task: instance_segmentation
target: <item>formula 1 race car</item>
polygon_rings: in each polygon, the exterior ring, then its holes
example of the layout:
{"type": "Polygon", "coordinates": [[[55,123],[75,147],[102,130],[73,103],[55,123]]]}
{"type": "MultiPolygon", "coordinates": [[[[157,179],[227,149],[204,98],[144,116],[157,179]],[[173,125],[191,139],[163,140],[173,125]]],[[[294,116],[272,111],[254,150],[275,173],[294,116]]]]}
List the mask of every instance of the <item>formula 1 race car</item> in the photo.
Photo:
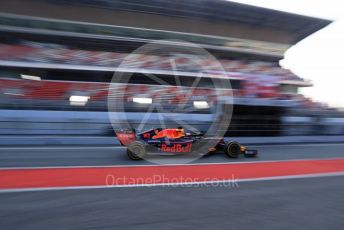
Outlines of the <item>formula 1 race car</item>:
{"type": "MultiPolygon", "coordinates": [[[[186,133],[182,127],[170,128],[164,129],[158,128],[149,130],[136,134],[135,130],[129,129],[124,129],[116,130],[115,133],[122,146],[127,146],[127,154],[130,159],[137,160],[144,158],[147,154],[160,155],[166,155],[189,154],[194,153],[198,150],[197,146],[208,141],[214,140],[216,139],[204,137],[204,133],[186,133]]],[[[246,157],[254,157],[258,154],[258,150],[249,150],[244,146],[235,141],[226,141],[222,138],[220,138],[215,141],[213,145],[206,149],[207,154],[215,153],[219,150],[222,150],[229,158],[237,158],[241,153],[246,157]]]]}

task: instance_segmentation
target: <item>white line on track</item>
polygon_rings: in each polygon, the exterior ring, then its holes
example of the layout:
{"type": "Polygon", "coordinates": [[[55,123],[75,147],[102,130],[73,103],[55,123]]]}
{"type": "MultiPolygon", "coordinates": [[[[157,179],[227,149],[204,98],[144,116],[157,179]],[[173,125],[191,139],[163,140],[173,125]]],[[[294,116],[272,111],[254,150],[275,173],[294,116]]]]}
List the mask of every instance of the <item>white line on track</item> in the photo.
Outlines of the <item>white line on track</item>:
{"type": "Polygon", "coordinates": [[[33,170],[38,169],[64,169],[85,168],[109,168],[138,167],[165,167],[182,166],[215,165],[230,165],[241,164],[262,163],[292,162],[299,161],[303,161],[324,160],[340,160],[344,159],[344,157],[342,158],[334,157],[330,157],[328,158],[307,158],[297,159],[275,160],[264,160],[251,161],[229,162],[223,162],[201,163],[179,164],[166,164],[156,165],[152,164],[132,165],[115,165],[83,166],[51,166],[23,167],[1,167],[0,170],[19,170],[24,169],[22,170],[31,169],[33,170]]]}
{"type": "MultiPolygon", "coordinates": [[[[198,182],[168,183],[150,184],[139,184],[123,185],[105,186],[107,185],[101,186],[80,186],[58,187],[31,188],[15,189],[0,189],[0,193],[26,192],[51,191],[75,190],[94,189],[98,189],[121,188],[126,188],[149,187],[190,187],[199,185],[212,185],[216,185],[228,183],[233,183],[233,180],[237,183],[246,182],[271,181],[276,180],[299,179],[314,178],[336,176],[344,176],[344,172],[340,172],[336,173],[325,173],[309,174],[289,176],[283,176],[267,177],[257,178],[241,179],[223,180],[212,181],[198,182]]],[[[209,187],[211,186],[204,186],[209,187]]]]}

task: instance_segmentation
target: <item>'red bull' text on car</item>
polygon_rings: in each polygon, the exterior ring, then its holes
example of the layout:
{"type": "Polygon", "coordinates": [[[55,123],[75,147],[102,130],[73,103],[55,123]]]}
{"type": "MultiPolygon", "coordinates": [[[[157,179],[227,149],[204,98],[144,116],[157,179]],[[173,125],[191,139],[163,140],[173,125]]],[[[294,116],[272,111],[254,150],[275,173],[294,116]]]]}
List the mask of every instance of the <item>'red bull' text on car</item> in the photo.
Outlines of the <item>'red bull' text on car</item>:
{"type": "MultiPolygon", "coordinates": [[[[160,155],[194,154],[197,150],[197,146],[210,140],[210,138],[206,138],[202,133],[186,133],[182,127],[170,128],[164,129],[158,128],[149,130],[136,134],[135,130],[129,129],[124,129],[116,130],[116,135],[121,144],[122,145],[127,147],[127,154],[130,159],[137,160],[144,158],[147,154],[160,155]]],[[[211,146],[206,149],[207,154],[214,153],[218,151],[223,151],[229,158],[237,158],[241,153],[246,157],[254,157],[258,154],[258,150],[251,150],[235,141],[227,141],[221,137],[211,146]]]]}

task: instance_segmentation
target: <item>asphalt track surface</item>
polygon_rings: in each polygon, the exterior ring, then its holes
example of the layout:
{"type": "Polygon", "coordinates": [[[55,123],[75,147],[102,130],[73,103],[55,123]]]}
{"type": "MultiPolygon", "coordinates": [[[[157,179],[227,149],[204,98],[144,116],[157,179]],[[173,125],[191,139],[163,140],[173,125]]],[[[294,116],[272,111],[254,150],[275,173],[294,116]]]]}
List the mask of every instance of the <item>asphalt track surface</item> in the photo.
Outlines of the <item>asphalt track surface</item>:
{"type": "MultiPolygon", "coordinates": [[[[140,187],[126,187],[41,191],[13,192],[0,193],[0,229],[135,229],[282,229],[344,229],[343,208],[344,175],[335,176],[320,176],[305,178],[238,182],[234,184],[203,184],[172,186],[140,187]]],[[[116,147],[112,148],[96,147],[61,147],[54,148],[0,148],[0,168],[25,167],[77,166],[144,165],[151,163],[143,161],[130,161],[125,154],[125,149],[116,147]]],[[[206,163],[262,161],[285,161],[301,159],[344,159],[344,144],[313,144],[304,145],[258,146],[260,153],[259,158],[249,158],[229,159],[223,153],[205,157],[193,163],[206,163]]]]}
{"type": "MultiPolygon", "coordinates": [[[[18,147],[0,148],[0,168],[9,167],[40,167],[63,166],[97,166],[120,165],[145,165],[153,163],[145,161],[131,161],[126,155],[125,148],[121,147],[70,147],[18,147]]],[[[305,159],[315,159],[338,158],[344,157],[344,144],[307,144],[303,145],[283,145],[261,146],[247,146],[259,150],[259,157],[255,158],[246,158],[242,157],[237,159],[231,159],[221,152],[214,155],[206,156],[193,163],[210,163],[237,162],[282,160],[305,159]]]]}
{"type": "Polygon", "coordinates": [[[151,187],[75,190],[12,193],[1,194],[0,217],[0,229],[51,229],[182,229],[313,229],[326,230],[335,229],[343,229],[344,223],[343,215],[344,211],[343,198],[344,185],[342,176],[281,180],[238,183],[238,187],[151,187]]]}

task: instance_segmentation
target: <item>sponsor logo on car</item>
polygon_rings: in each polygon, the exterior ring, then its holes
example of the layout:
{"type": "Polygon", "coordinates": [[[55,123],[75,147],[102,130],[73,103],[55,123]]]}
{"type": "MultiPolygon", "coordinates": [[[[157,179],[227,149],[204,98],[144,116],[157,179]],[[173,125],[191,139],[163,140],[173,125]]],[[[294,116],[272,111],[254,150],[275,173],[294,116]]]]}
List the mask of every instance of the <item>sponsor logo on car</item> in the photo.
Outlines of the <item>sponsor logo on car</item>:
{"type": "Polygon", "coordinates": [[[189,143],[185,144],[171,144],[173,145],[162,144],[161,149],[162,151],[167,152],[176,152],[180,153],[191,152],[192,147],[192,143],[189,143]]]}

